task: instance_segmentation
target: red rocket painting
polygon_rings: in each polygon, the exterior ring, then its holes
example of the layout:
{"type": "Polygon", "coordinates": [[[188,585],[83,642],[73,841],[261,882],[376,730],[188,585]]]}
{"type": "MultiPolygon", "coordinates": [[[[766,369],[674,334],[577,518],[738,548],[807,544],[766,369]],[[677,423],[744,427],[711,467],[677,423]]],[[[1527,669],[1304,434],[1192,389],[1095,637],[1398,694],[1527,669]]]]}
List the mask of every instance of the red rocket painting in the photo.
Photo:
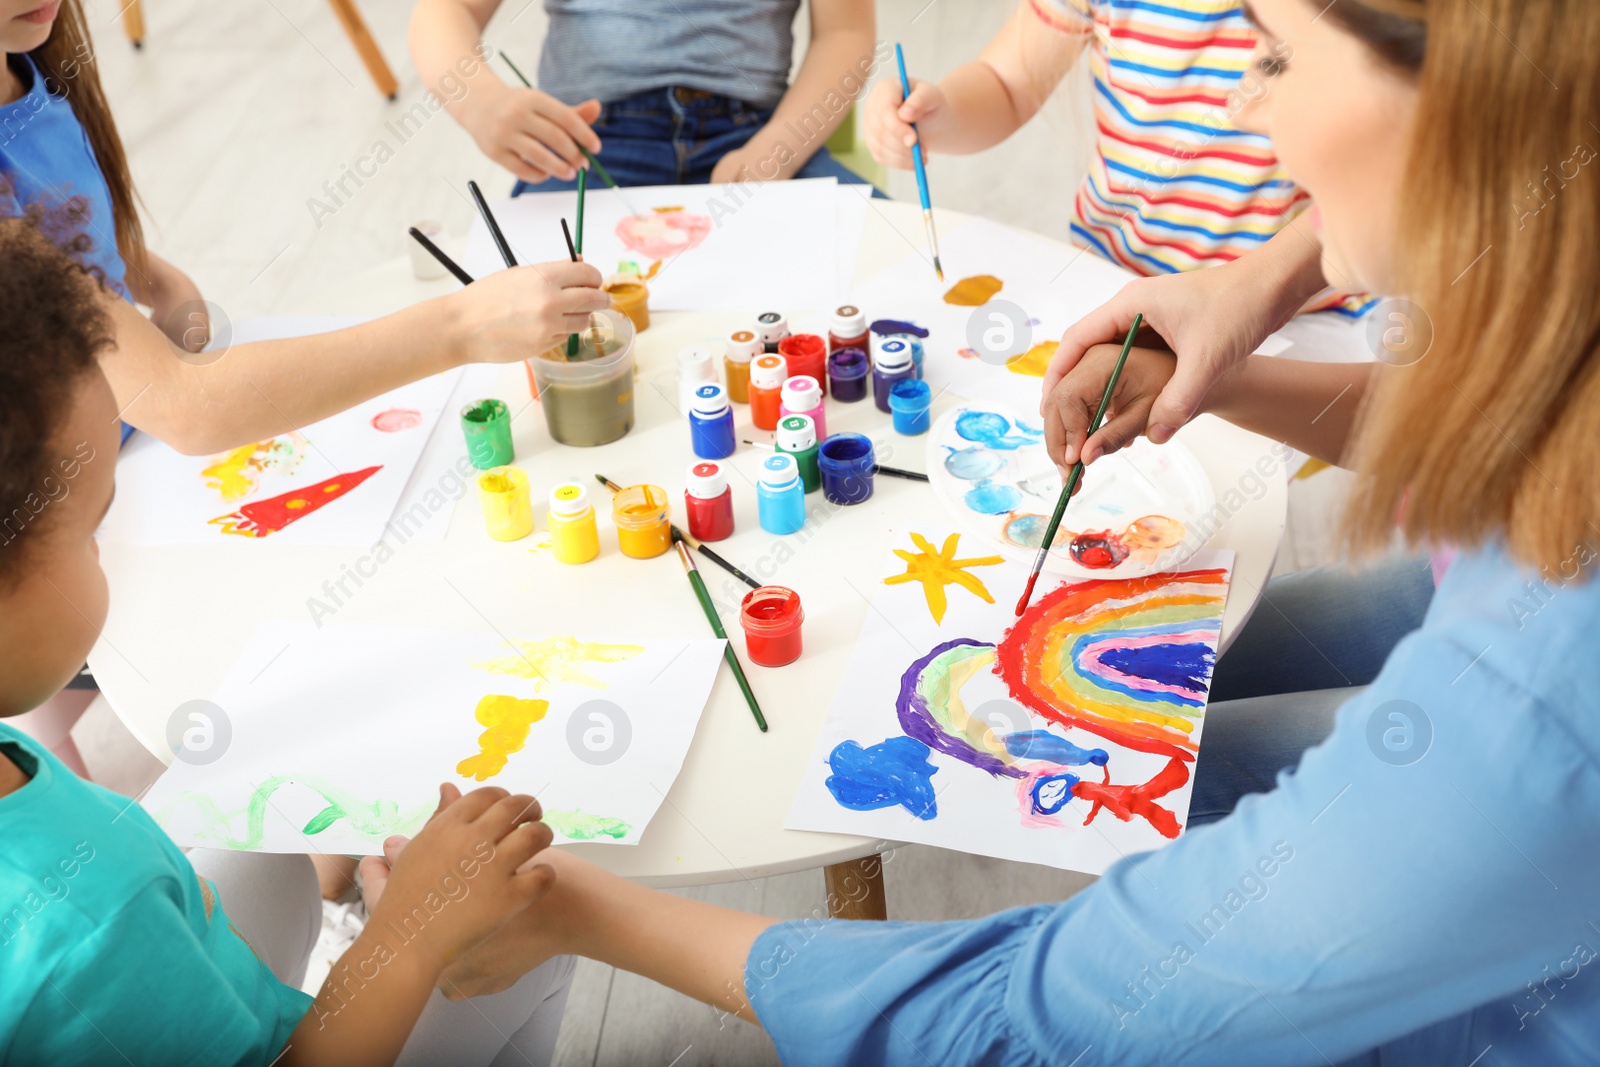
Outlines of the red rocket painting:
{"type": "Polygon", "coordinates": [[[344,495],[380,470],[382,466],[373,466],[354,472],[337,475],[314,484],[269,498],[245,504],[236,511],[210,520],[210,524],[222,526],[222,533],[258,538],[280,531],[289,524],[313,512],[344,495]]]}

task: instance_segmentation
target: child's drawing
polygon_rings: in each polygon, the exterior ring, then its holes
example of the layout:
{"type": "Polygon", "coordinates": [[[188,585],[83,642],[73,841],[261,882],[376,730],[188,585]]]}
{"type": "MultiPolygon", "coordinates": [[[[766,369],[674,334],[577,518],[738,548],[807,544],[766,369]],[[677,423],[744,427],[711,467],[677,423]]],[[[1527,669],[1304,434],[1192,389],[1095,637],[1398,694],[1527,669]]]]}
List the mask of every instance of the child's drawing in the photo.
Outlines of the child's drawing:
{"type": "Polygon", "coordinates": [[[954,558],[960,534],[951,534],[937,551],[921,534],[911,533],[911,538],[917,550],[913,553],[903,549],[895,549],[894,554],[906,562],[905,573],[889,576],[883,580],[886,585],[915,581],[922,584],[928,608],[935,623],[941,622],[947,609],[946,585],[956,584],[988,603],[994,603],[994,599],[980,579],[967,571],[969,567],[998,565],[1005,561],[998,555],[961,559],[954,558]]]}
{"type": "Polygon", "coordinates": [[[256,490],[262,475],[269,472],[282,476],[292,475],[299,466],[306,443],[305,437],[297,432],[239,447],[213,459],[200,473],[208,487],[216,490],[222,500],[229,503],[244,498],[256,490]]]}
{"type": "MultiPolygon", "coordinates": [[[[266,779],[249,791],[247,803],[237,808],[225,808],[204,791],[190,790],[181,793],[174,804],[157,814],[158,822],[187,814],[199,822],[192,834],[194,843],[245,851],[261,850],[271,830],[281,835],[285,828],[310,840],[343,821],[351,831],[379,840],[394,834],[413,835],[434,811],[438,801],[415,803],[403,812],[395,801],[384,799],[369,801],[319,778],[279,775],[266,779]],[[315,813],[303,823],[291,814],[307,801],[314,804],[315,813]]],[[[314,841],[309,848],[295,851],[320,852],[314,841]]]]}
{"type": "Polygon", "coordinates": [[[998,278],[984,273],[962,279],[954,284],[943,296],[944,303],[966,307],[978,307],[986,303],[1002,290],[1003,282],[998,278]]]}
{"type": "Polygon", "coordinates": [[[424,422],[423,412],[410,408],[389,408],[373,416],[371,422],[372,428],[385,433],[395,433],[416,428],[424,422]]]}
{"type": "Polygon", "coordinates": [[[221,526],[221,533],[261,539],[277,532],[347,494],[379,471],[381,467],[375,466],[347,474],[339,475],[300,489],[291,490],[277,496],[244,504],[237,511],[211,519],[211,524],[221,526]]]}
{"type": "Polygon", "coordinates": [[[515,651],[512,655],[500,656],[472,664],[479,669],[493,673],[507,674],[532,680],[534,692],[546,692],[558,685],[572,683],[595,689],[606,689],[607,683],[578,665],[616,663],[633,658],[645,650],[639,645],[584,642],[568,635],[531,641],[515,640],[510,642],[515,651]]]}
{"type": "Polygon", "coordinates": [[[475,713],[476,720],[487,728],[478,738],[479,753],[457,763],[456,771],[460,776],[483,782],[503,771],[511,754],[521,751],[527,741],[531,726],[543,718],[549,707],[549,702],[544,700],[527,700],[505,695],[488,695],[479,700],[475,713]]]}
{"type": "Polygon", "coordinates": [[[690,213],[680,206],[655,207],[651,214],[626,216],[617,223],[615,231],[617,236],[628,249],[656,261],[668,260],[700,245],[712,229],[712,220],[705,215],[690,213]]]}

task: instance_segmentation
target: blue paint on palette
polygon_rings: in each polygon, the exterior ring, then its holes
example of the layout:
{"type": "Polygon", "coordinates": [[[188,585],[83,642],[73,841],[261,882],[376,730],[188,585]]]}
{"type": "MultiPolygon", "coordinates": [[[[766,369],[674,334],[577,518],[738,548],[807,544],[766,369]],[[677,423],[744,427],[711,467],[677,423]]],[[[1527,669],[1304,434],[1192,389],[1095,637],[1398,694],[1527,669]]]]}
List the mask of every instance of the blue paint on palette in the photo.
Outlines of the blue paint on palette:
{"type": "Polygon", "coordinates": [[[966,410],[957,417],[955,427],[957,434],[964,439],[999,450],[1010,451],[1039,443],[1043,438],[1043,430],[1034,430],[1019,422],[1015,422],[997,413],[977,410],[966,410]]]}
{"type": "Polygon", "coordinates": [[[1198,693],[1205,693],[1215,655],[1205,644],[1183,643],[1111,648],[1100,654],[1100,661],[1123,673],[1161,684],[1198,693]]]}
{"type": "Polygon", "coordinates": [[[967,507],[978,514],[991,515],[1007,514],[1013,510],[1022,502],[1023,496],[1020,490],[1012,486],[985,480],[980,482],[965,494],[963,499],[967,507]]]}
{"type": "Polygon", "coordinates": [[[952,476],[963,480],[978,481],[996,473],[1004,466],[1006,460],[997,453],[981,446],[973,446],[968,448],[958,450],[952,449],[945,461],[945,469],[952,476]]]}
{"type": "Polygon", "coordinates": [[[928,761],[930,747],[912,738],[900,736],[866,748],[852,740],[842,741],[829,755],[829,764],[833,772],[826,780],[826,786],[841,806],[858,811],[875,810],[898,805],[919,819],[931,821],[937,814],[936,796],[930,778],[938,769],[928,761]]]}
{"type": "Polygon", "coordinates": [[[1009,734],[1004,739],[1007,750],[1012,756],[1071,766],[1090,764],[1103,767],[1108,763],[1109,755],[1104,749],[1084,749],[1047,730],[1037,729],[1009,734]]]}

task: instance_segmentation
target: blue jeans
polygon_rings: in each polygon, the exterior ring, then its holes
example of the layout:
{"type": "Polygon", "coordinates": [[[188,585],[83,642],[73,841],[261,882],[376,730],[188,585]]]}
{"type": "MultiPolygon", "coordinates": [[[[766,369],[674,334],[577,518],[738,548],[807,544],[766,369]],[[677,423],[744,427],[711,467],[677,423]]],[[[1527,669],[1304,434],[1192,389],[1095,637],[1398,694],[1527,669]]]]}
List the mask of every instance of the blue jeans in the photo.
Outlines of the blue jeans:
{"type": "Polygon", "coordinates": [[[1284,575],[1269,582],[1253,615],[1214,670],[1188,822],[1195,827],[1227,816],[1242,795],[1273,790],[1279,772],[1296,766],[1305,750],[1321,742],[1331,731],[1337,708],[1375,678],[1397,642],[1421,625],[1435,588],[1428,557],[1406,556],[1355,573],[1337,566],[1284,575]]]}
{"type": "MultiPolygon", "coordinates": [[[[714,166],[728,152],[743,147],[772,117],[773,109],[755,107],[738,100],[705,92],[680,87],[653,90],[602,105],[601,114],[593,126],[603,143],[597,158],[620,186],[707,184],[714,166]]],[[[818,138],[813,153],[795,178],[836,177],[841,184],[866,185],[870,184],[834,159],[818,138]]],[[[552,178],[537,184],[518,181],[512,193],[573,190],[577,182],[552,178]]],[[[597,183],[598,175],[591,175],[591,183],[597,183]]],[[[884,196],[875,188],[872,195],[884,196]]]]}

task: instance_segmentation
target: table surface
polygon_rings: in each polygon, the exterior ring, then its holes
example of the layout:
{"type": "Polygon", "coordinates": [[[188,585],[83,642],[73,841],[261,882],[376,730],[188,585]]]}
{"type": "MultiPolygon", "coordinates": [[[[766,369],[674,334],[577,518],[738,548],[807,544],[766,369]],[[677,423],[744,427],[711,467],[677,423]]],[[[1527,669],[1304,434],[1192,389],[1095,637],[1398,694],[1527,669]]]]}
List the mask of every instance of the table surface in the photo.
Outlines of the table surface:
{"type": "MultiPolygon", "coordinates": [[[[759,529],[754,479],[764,452],[742,446],[731,460],[737,532],[717,550],[757,577],[799,589],[806,605],[805,656],[783,669],[745,666],[772,728],[760,734],[729,672],[721,670],[681,772],[638,846],[569,845],[619,874],[658,886],[696,885],[774,875],[860,857],[883,843],[865,838],[782,828],[817,733],[829,709],[885,560],[891,528],[950,519],[926,484],[880,477],[870,502],[828,510],[825,522],[783,539],[759,529]]],[[[101,641],[89,658],[93,673],[122,722],[158,757],[171,761],[165,738],[169,717],[185,701],[213,695],[260,620],[305,620],[309,600],[365,551],[353,548],[276,548],[241,567],[238,546],[105,546],[101,557],[116,594],[101,641]]],[[[469,495],[457,505],[446,539],[405,543],[338,611],[339,622],[397,623],[509,633],[562,630],[634,637],[710,635],[674,554],[639,562],[621,557],[602,506],[602,557],[580,568],[561,565],[546,551],[529,554],[531,540],[501,544],[486,537],[476,503],[469,495]]],[[[637,342],[641,369],[634,430],[618,443],[595,449],[570,449],[551,442],[518,363],[502,369],[497,392],[513,407],[516,455],[535,488],[537,529],[546,528],[540,494],[556,481],[603,472],[622,485],[646,481],[664,485],[680,504],[684,474],[692,458],[688,432],[674,408],[673,363],[679,348],[721,337],[750,317],[728,313],[658,313],[637,342]]],[[[1225,646],[1253,610],[1273,565],[1285,522],[1287,493],[1281,462],[1267,478],[1254,475],[1256,465],[1272,458],[1272,442],[1204,416],[1179,434],[1235,511],[1207,545],[1235,551],[1234,578],[1221,627],[1225,646]]],[[[328,292],[316,313],[371,316],[450,290],[454,281],[418,282],[402,257],[328,292]]],[[[875,200],[862,243],[857,279],[867,278],[923,242],[920,212],[910,206],[875,200]]],[[[894,465],[923,469],[923,438],[897,438],[873,404],[829,404],[829,429],[869,433],[894,465]]],[[[703,574],[739,647],[736,603],[746,588],[701,557],[703,574]]],[[[954,230],[966,217],[941,211],[941,231],[954,230]]],[[[958,400],[946,395],[935,406],[934,417],[958,400]]],[[[736,405],[743,437],[749,411],[736,405]]],[[[436,445],[454,429],[442,424],[436,445]]]]}

